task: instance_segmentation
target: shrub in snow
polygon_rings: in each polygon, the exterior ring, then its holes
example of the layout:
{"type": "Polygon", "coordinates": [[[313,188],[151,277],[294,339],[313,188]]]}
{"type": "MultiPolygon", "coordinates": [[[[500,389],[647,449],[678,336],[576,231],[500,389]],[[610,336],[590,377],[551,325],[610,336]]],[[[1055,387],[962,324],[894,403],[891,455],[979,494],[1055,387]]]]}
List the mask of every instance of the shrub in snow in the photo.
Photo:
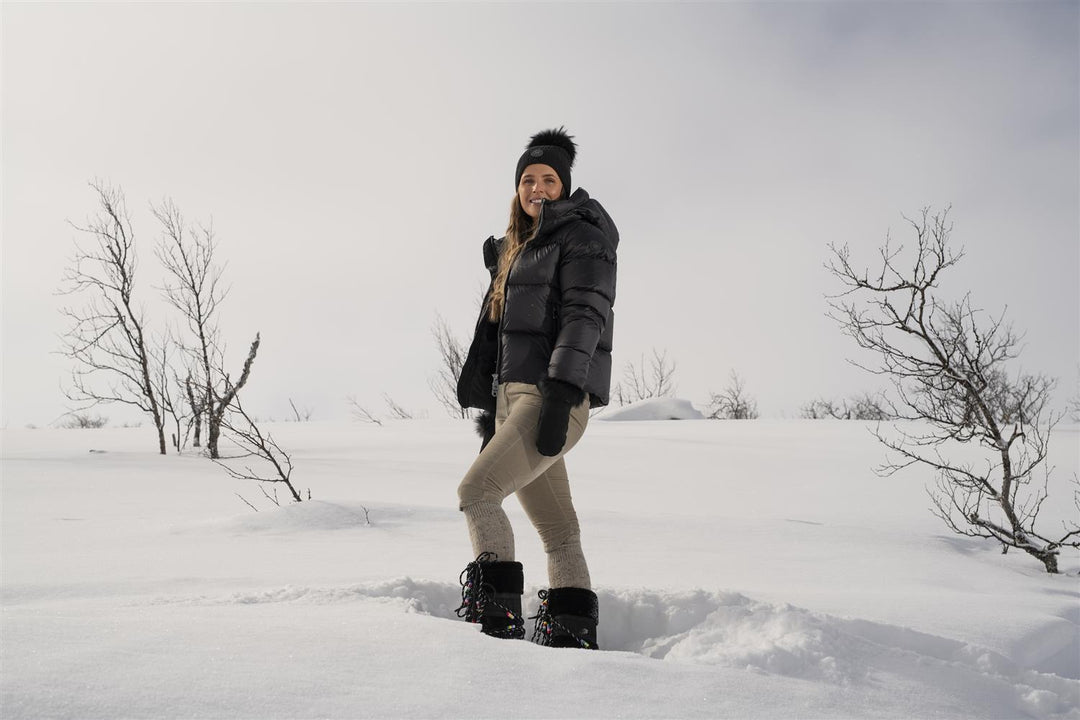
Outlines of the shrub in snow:
{"type": "Polygon", "coordinates": [[[639,365],[629,362],[624,365],[623,380],[613,388],[611,395],[613,401],[620,407],[643,400],[670,396],[675,392],[674,377],[676,363],[668,361],[666,350],[662,351],[653,348],[647,370],[644,355],[642,355],[639,365]]]}
{"type": "Polygon", "coordinates": [[[800,417],[806,419],[828,419],[881,421],[892,419],[883,397],[870,393],[864,393],[859,395],[837,401],[820,398],[809,402],[800,409],[800,417]]]}
{"type": "Polygon", "coordinates": [[[66,417],[61,426],[67,429],[99,429],[105,426],[108,422],[108,418],[96,415],[91,415],[87,413],[70,413],[66,417]]]}
{"type": "Polygon", "coordinates": [[[708,418],[715,419],[750,420],[758,418],[758,414],[756,400],[747,393],[742,379],[736,372],[732,370],[729,384],[721,393],[711,393],[708,409],[708,418]]]}

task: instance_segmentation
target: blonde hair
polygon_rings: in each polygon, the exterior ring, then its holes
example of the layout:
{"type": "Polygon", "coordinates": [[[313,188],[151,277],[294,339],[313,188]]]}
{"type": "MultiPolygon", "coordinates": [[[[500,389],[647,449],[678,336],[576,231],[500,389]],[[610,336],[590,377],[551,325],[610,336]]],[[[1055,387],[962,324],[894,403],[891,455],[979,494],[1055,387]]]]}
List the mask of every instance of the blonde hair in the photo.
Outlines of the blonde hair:
{"type": "Polygon", "coordinates": [[[525,213],[517,194],[515,194],[511,205],[510,218],[501,250],[489,305],[488,316],[490,321],[497,322],[501,319],[505,304],[505,290],[509,270],[528,242],[534,238],[539,228],[532,218],[525,213]]]}

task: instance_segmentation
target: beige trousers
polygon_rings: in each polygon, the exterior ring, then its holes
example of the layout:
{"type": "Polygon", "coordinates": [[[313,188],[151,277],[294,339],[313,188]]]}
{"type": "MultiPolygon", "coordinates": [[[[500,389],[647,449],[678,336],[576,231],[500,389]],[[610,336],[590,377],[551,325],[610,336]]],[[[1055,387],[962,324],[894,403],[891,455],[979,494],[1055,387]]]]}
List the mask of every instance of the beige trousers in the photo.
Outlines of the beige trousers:
{"type": "Polygon", "coordinates": [[[503,560],[513,559],[513,533],[500,506],[507,496],[514,493],[539,534],[549,558],[549,573],[553,588],[567,584],[588,587],[588,574],[580,548],[580,529],[571,496],[564,456],[580,439],[588,423],[589,409],[588,398],[571,410],[565,446],[559,456],[551,457],[543,456],[536,450],[537,429],[542,397],[534,384],[513,382],[500,385],[497,391],[495,435],[470,467],[458,489],[460,508],[465,511],[476,554],[486,551],[498,553],[503,560]]]}

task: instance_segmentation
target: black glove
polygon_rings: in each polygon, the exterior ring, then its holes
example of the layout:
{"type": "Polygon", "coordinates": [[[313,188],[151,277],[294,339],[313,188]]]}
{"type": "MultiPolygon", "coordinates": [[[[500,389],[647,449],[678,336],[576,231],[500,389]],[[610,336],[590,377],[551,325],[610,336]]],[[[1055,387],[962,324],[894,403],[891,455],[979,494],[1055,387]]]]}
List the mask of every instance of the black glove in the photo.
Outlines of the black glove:
{"type": "Polygon", "coordinates": [[[584,401],[585,397],[584,391],[563,381],[547,378],[539,382],[538,386],[542,396],[542,402],[538,425],[537,449],[540,454],[551,457],[559,455],[565,444],[569,418],[572,408],[584,401]]]}
{"type": "Polygon", "coordinates": [[[483,411],[475,420],[477,434],[482,438],[482,444],[480,450],[481,453],[495,434],[495,418],[494,414],[488,411],[483,411]]]}

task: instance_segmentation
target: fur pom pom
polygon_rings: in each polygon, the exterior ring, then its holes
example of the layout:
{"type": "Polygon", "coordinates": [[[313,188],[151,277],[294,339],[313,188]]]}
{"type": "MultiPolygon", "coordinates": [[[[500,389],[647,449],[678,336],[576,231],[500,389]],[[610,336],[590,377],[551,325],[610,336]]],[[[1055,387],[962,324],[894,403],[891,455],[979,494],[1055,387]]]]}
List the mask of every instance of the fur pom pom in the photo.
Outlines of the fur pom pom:
{"type": "Polygon", "coordinates": [[[573,142],[573,136],[568,135],[563,127],[559,127],[561,128],[545,130],[533,135],[526,149],[542,146],[555,146],[559,147],[565,151],[569,157],[571,166],[573,165],[576,155],[576,143],[573,142]]]}
{"type": "Polygon", "coordinates": [[[486,441],[490,439],[495,434],[495,415],[488,411],[483,411],[474,421],[477,435],[486,441]]]}

